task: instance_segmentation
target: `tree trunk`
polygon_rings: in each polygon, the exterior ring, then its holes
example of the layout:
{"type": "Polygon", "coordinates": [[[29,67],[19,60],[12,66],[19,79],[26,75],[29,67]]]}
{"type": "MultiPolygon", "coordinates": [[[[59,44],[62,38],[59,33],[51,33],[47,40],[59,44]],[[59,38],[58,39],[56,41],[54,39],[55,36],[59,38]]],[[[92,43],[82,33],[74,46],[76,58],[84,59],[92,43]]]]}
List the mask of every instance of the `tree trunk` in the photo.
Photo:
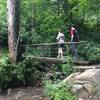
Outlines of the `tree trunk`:
{"type": "Polygon", "coordinates": [[[19,0],[7,0],[8,15],[8,40],[9,52],[9,56],[10,62],[15,63],[17,59],[17,48],[16,48],[18,40],[17,42],[18,38],[19,32],[19,16],[20,18],[19,13],[19,0]]]}
{"type": "MultiPolygon", "coordinates": [[[[47,62],[54,63],[68,63],[68,60],[67,60],[63,58],[61,58],[63,59],[59,58],[45,57],[37,57],[31,56],[28,58],[32,60],[33,59],[34,60],[47,62]]],[[[85,61],[73,61],[74,64],[83,65],[87,65],[91,62],[85,61]]]]}

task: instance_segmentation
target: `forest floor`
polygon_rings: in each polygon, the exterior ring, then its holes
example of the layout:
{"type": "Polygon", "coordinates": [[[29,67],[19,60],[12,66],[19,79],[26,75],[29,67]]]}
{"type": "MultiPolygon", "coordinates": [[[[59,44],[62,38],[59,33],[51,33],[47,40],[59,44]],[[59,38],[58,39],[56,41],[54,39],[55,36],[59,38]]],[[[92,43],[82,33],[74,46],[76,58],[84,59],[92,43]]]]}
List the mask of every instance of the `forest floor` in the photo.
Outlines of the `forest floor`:
{"type": "Polygon", "coordinates": [[[43,89],[44,91],[43,87],[31,87],[27,86],[29,87],[23,87],[12,89],[8,89],[8,93],[4,94],[0,94],[0,100],[49,100],[49,98],[45,95],[43,89]]]}

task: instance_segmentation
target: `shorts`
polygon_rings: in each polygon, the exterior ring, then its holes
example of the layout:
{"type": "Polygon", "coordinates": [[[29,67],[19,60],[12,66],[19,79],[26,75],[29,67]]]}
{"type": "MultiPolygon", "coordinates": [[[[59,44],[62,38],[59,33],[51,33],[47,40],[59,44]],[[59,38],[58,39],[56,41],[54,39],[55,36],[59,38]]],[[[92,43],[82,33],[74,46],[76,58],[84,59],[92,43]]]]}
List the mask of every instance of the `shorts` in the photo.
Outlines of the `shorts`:
{"type": "Polygon", "coordinates": [[[58,46],[58,48],[63,48],[64,46],[64,44],[63,43],[59,43],[58,46]]]}

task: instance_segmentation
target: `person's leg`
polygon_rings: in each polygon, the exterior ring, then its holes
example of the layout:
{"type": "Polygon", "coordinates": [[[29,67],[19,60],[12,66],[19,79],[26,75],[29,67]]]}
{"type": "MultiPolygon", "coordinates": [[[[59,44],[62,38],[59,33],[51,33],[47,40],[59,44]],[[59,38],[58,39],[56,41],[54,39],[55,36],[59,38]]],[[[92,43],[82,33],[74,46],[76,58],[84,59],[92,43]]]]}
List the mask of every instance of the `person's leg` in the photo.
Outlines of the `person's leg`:
{"type": "Polygon", "coordinates": [[[60,44],[58,44],[58,54],[57,58],[59,58],[59,48],[60,44]]]}
{"type": "Polygon", "coordinates": [[[77,50],[75,44],[71,44],[71,51],[73,59],[74,60],[76,60],[77,50]]]}
{"type": "Polygon", "coordinates": [[[61,58],[63,58],[63,51],[61,46],[60,50],[61,58]]]}
{"type": "Polygon", "coordinates": [[[58,48],[59,46],[58,51],[58,58],[63,58],[63,50],[64,44],[60,43],[62,44],[59,44],[58,48]]]}
{"type": "Polygon", "coordinates": [[[74,48],[75,48],[73,43],[72,45],[71,43],[71,49],[72,57],[74,57],[74,48]]]}
{"type": "Polygon", "coordinates": [[[63,51],[61,47],[59,48],[58,49],[58,58],[63,58],[63,51]]]}
{"type": "Polygon", "coordinates": [[[58,54],[57,58],[60,58],[60,48],[58,48],[58,54]]]}
{"type": "Polygon", "coordinates": [[[77,47],[75,44],[74,49],[74,58],[75,62],[77,60],[79,60],[78,52],[77,47]]]}

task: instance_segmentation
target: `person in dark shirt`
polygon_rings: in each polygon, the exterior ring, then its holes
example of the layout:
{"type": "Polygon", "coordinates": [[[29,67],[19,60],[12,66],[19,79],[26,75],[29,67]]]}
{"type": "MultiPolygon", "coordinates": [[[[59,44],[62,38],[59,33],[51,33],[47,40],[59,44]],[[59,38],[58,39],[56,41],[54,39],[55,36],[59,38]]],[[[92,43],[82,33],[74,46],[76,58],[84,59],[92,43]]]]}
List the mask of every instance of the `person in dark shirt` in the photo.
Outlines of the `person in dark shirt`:
{"type": "MultiPolygon", "coordinates": [[[[79,40],[79,36],[77,31],[75,27],[75,25],[72,25],[70,29],[70,32],[71,42],[78,42],[79,40]]],[[[72,43],[71,46],[71,50],[73,58],[75,61],[78,60],[79,60],[78,52],[77,47],[77,43],[72,43]]]]}

